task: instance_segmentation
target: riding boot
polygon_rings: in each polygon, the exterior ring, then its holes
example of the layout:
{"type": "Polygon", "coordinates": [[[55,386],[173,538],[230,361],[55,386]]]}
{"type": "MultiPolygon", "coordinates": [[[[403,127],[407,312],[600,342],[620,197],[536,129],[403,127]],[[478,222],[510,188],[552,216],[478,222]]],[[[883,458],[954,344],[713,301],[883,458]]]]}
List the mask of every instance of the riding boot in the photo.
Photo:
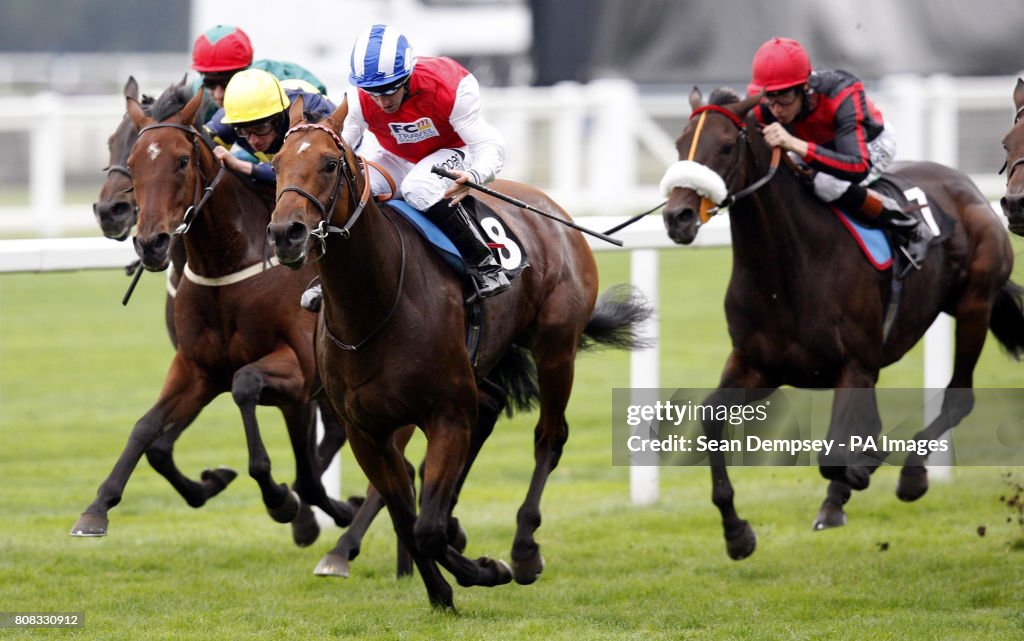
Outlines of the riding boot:
{"type": "Polygon", "coordinates": [[[447,201],[442,200],[424,212],[452,241],[464,259],[467,271],[471,277],[478,295],[483,298],[498,294],[508,289],[511,285],[500,263],[495,259],[482,234],[462,204],[450,207],[447,201]]]}
{"type": "Polygon", "coordinates": [[[861,213],[878,225],[890,229],[898,239],[901,251],[907,259],[909,265],[899,276],[904,276],[910,267],[920,270],[929,243],[934,236],[931,230],[925,222],[904,212],[896,201],[871,189],[866,189],[866,195],[860,207],[861,213]]]}

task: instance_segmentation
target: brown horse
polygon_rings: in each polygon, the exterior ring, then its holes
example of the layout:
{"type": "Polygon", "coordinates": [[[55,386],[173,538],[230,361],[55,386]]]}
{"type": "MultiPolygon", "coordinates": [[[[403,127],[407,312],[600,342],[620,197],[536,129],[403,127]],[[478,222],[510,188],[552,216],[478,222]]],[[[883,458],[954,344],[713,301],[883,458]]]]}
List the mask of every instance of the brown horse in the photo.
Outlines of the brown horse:
{"type": "MultiPolygon", "coordinates": [[[[131,172],[127,167],[129,155],[139,135],[139,130],[127,111],[108,140],[109,160],[99,199],[93,206],[94,214],[105,236],[117,240],[125,240],[139,219],[131,172]]],[[[182,496],[191,507],[199,507],[226,487],[237,476],[234,471],[223,467],[205,472],[203,480],[197,482],[183,475],[174,464],[173,447],[187,425],[182,424],[162,434],[146,451],[147,460],[182,496]]],[[[123,90],[125,98],[137,103],[145,114],[159,121],[181,110],[180,96],[187,86],[185,78],[167,88],[157,99],[144,95],[140,99],[138,83],[130,76],[123,90]]],[[[179,236],[173,236],[170,247],[171,266],[168,270],[168,293],[165,306],[165,319],[172,346],[177,347],[174,322],[174,295],[180,281],[186,260],[185,247],[179,236]]],[[[328,403],[323,402],[318,405],[325,425],[325,438],[318,447],[321,463],[325,468],[344,441],[344,432],[328,403]]],[[[313,516],[307,504],[303,504],[301,518],[293,522],[293,526],[309,528],[313,516]]],[[[212,100],[205,96],[192,124],[197,127],[203,127],[201,115],[206,112],[212,100]]],[[[142,266],[137,262],[129,267],[129,273],[142,266]]]]}
{"type": "MultiPolygon", "coordinates": [[[[690,174],[690,184],[669,183],[664,222],[669,236],[679,244],[691,243],[700,227],[702,202],[711,199],[729,205],[734,267],[724,302],[732,346],[718,385],[705,402],[710,405],[738,405],[736,388],[746,391],[745,402],[757,400],[781,385],[835,389],[829,439],[845,441],[848,434],[878,436],[881,425],[874,389],[881,368],[898,360],[918,341],[941,311],[956,318],[954,370],[938,418],[914,436],[919,440],[935,439],[962,420],[973,408],[972,376],[989,328],[1015,358],[1024,353],[1024,322],[1020,288],[1008,280],[1014,259],[1005,233],[989,203],[965,174],[933,163],[898,163],[893,172],[923,189],[933,207],[955,215],[954,231],[931,248],[922,267],[902,281],[902,299],[888,335],[883,330],[887,300],[893,292],[892,270],[878,271],[866,261],[835,215],[791,171],[779,171],[769,180],[772,150],[766,145],[750,112],[759,97],[740,98],[730,91],[715,91],[707,106],[696,88],[689,98],[694,113],[676,143],[681,161],[669,172],[690,174]]],[[[815,527],[841,525],[845,520],[842,509],[851,489],[865,489],[875,466],[833,455],[818,457],[822,474],[832,482],[815,527]]],[[[712,499],[720,511],[729,555],[738,560],[752,553],[757,542],[751,526],[737,515],[723,453],[711,453],[712,499]]],[[[927,491],[927,475],[922,456],[907,457],[896,492],[902,500],[915,500],[927,491]]],[[[722,421],[705,421],[704,433],[716,441],[723,436],[722,421]]]]}
{"type": "Polygon", "coordinates": [[[1006,163],[1004,169],[1007,173],[1007,184],[1005,193],[1000,201],[1002,209],[1008,220],[1009,230],[1017,235],[1024,236],[1024,171],[1019,171],[1024,163],[1024,113],[1024,79],[1018,78],[1013,93],[1013,99],[1016,113],[1013,126],[1004,137],[1002,142],[1006,155],[1006,163]]]}
{"type": "MultiPolygon", "coordinates": [[[[154,118],[146,115],[137,100],[126,96],[127,111],[139,134],[127,161],[140,211],[134,244],[146,270],[161,271],[169,266],[172,235],[180,235],[188,260],[173,304],[177,348],[157,403],[134,426],[128,443],[94,500],[71,530],[74,536],[105,536],[109,510],[119,502],[125,486],[141,455],[165,432],[184,430],[217,395],[230,391],[241,412],[249,449],[249,472],[261,489],[264,503],[274,520],[290,523],[299,513],[302,502],[319,506],[343,527],[352,519],[353,507],[328,498],[320,481],[321,466],[314,457],[312,433],[316,405],[310,401],[317,380],[312,348],[315,318],[297,306],[302,291],[313,276],[313,269],[298,272],[266,266],[265,228],[273,202],[273,190],[221,168],[208,142],[193,125],[203,96],[184,84],[177,87],[166,115],[154,106],[154,118]],[[255,415],[257,404],[277,406],[284,415],[295,456],[297,472],[294,491],[274,481],[255,415]]],[[[194,489],[208,499],[230,481],[220,470],[208,471],[194,489]]],[[[316,532],[306,532],[296,540],[309,543],[316,532]]],[[[312,518],[306,527],[317,528],[312,518]]]]}
{"type": "MultiPolygon", "coordinates": [[[[342,417],[354,455],[389,510],[398,537],[412,553],[433,606],[453,608],[452,591],[437,564],[453,574],[461,586],[495,586],[514,579],[523,584],[535,582],[544,565],[534,533],[540,524],[539,502],[547,478],[557,464],[568,435],[565,411],[572,385],[575,356],[584,338],[620,345],[633,343],[632,326],[650,312],[634,298],[597,303],[597,270],[591,251],[580,233],[541,217],[532,217],[489,197],[481,200],[499,212],[522,243],[531,264],[506,293],[483,302],[483,328],[475,361],[467,350],[463,282],[419,236],[410,223],[388,206],[377,207],[354,154],[338,135],[348,110],[345,103],[321,124],[304,123],[300,104],[292,105],[290,132],[274,161],[278,176],[278,201],[268,230],[280,261],[299,269],[314,257],[323,284],[324,302],[317,337],[317,362],[327,395],[342,417]],[[526,499],[519,510],[512,552],[513,569],[486,557],[470,561],[452,546],[448,526],[451,507],[472,450],[481,378],[503,381],[528,376],[534,366],[541,410],[534,438],[535,467],[526,499]],[[406,463],[394,438],[406,425],[418,425],[427,438],[420,512],[418,517],[406,463]]],[[[569,218],[556,204],[535,189],[501,180],[494,186],[539,208],[569,218]]]]}

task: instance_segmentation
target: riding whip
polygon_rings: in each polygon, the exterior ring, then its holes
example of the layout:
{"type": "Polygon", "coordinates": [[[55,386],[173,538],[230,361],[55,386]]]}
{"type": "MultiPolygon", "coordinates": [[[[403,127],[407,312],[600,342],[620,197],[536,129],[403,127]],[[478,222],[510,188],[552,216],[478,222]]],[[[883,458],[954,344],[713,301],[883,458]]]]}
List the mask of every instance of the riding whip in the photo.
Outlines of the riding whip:
{"type": "Polygon", "coordinates": [[[140,260],[138,266],[135,272],[131,283],[122,300],[122,305],[126,306],[142,274],[145,270],[140,260]]]}
{"type": "Polygon", "coordinates": [[[612,234],[638,221],[644,217],[656,211],[665,205],[668,201],[665,201],[660,204],[642,213],[632,217],[626,221],[615,226],[605,231],[604,234],[612,234]]]}
{"type": "MultiPolygon", "coordinates": [[[[514,205],[523,209],[539,214],[584,233],[595,237],[617,246],[623,246],[623,242],[606,234],[589,229],[536,208],[518,199],[501,193],[474,182],[468,180],[461,184],[514,205]]],[[[431,169],[432,173],[454,180],[458,179],[460,176],[438,165],[434,165],[431,169]]]]}

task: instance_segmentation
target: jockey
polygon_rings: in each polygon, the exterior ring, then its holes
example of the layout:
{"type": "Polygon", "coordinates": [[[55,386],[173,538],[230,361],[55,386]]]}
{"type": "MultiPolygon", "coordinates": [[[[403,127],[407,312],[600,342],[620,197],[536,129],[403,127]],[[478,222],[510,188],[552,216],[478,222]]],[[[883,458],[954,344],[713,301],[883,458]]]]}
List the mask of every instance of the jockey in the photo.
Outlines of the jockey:
{"type": "Polygon", "coordinates": [[[228,168],[262,181],[272,183],[276,181],[276,174],[270,162],[283,143],[289,124],[288,110],[294,101],[303,98],[305,112],[323,118],[331,114],[337,107],[320,93],[285,89],[280,81],[270,73],[259,69],[248,69],[233,75],[224,92],[224,106],[206,123],[205,128],[219,146],[214,148],[215,155],[228,168]],[[236,145],[242,151],[234,153],[228,149],[236,145]]]}
{"type": "Polygon", "coordinates": [[[763,134],[766,142],[798,156],[814,171],[813,188],[816,195],[825,202],[834,202],[851,213],[858,213],[873,224],[887,227],[897,235],[903,251],[913,267],[919,269],[928,244],[933,235],[927,224],[905,213],[894,200],[867,187],[879,178],[892,161],[895,150],[895,137],[885,125],[881,114],[867,97],[861,81],[846,71],[826,69],[813,70],[806,50],[796,40],[776,37],[762,44],[754,56],[748,96],[763,92],[763,101],[754,109],[757,120],[764,125],[763,134]]]}
{"type": "MultiPolygon", "coordinates": [[[[406,37],[392,27],[377,24],[364,31],[356,41],[351,54],[350,84],[346,96],[349,109],[341,134],[348,145],[357,147],[366,129],[373,133],[382,149],[369,158],[393,176],[397,197],[425,213],[453,242],[465,259],[480,298],[495,295],[510,288],[509,280],[465,207],[474,208],[474,200],[463,183],[469,179],[481,184],[493,181],[504,164],[505,144],[502,135],[481,116],[479,82],[468,70],[447,57],[416,57],[406,37]],[[442,165],[460,176],[454,183],[429,172],[433,165],[442,165]]],[[[387,180],[375,170],[369,171],[373,195],[391,192],[387,180]]]]}
{"type": "Polygon", "coordinates": [[[283,83],[286,89],[300,89],[313,93],[328,94],[325,85],[313,74],[298,64],[265,59],[253,60],[254,54],[249,38],[245,32],[233,25],[216,25],[198,36],[194,43],[192,53],[192,68],[201,74],[202,84],[211,95],[218,109],[223,107],[224,95],[227,84],[236,73],[248,68],[260,69],[271,73],[283,83]]]}

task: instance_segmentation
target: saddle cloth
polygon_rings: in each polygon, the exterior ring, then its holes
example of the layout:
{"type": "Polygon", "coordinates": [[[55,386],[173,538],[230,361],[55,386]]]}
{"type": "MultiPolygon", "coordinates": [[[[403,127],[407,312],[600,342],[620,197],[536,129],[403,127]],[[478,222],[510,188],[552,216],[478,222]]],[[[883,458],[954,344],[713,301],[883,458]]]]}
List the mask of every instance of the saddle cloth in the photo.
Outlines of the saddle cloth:
{"type": "MultiPolygon", "coordinates": [[[[914,211],[908,211],[907,214],[925,222],[935,235],[931,243],[941,242],[950,235],[957,222],[932,200],[927,198],[922,190],[908,181],[892,175],[886,174],[871,185],[872,189],[892,198],[903,208],[915,207],[914,211]],[[914,198],[907,198],[910,193],[914,198]]],[[[831,206],[832,211],[840,220],[860,247],[869,263],[880,272],[892,267],[894,254],[891,234],[881,228],[867,226],[837,207],[831,206]]]]}
{"type": "MultiPolygon", "coordinates": [[[[407,219],[427,242],[431,245],[454,271],[461,276],[466,276],[465,261],[453,243],[427,216],[404,201],[393,199],[382,203],[407,219]]],[[[476,205],[472,210],[476,215],[478,226],[485,230],[485,237],[490,235],[486,232],[495,225],[499,225],[501,229],[498,235],[504,242],[489,242],[488,246],[498,250],[498,258],[502,263],[510,280],[519,274],[528,264],[523,244],[493,210],[477,200],[476,205]],[[503,254],[513,254],[520,258],[517,265],[509,265],[505,260],[503,254]],[[515,244],[517,252],[510,252],[509,244],[515,244]],[[485,218],[489,221],[487,225],[478,224],[485,218]]]]}

